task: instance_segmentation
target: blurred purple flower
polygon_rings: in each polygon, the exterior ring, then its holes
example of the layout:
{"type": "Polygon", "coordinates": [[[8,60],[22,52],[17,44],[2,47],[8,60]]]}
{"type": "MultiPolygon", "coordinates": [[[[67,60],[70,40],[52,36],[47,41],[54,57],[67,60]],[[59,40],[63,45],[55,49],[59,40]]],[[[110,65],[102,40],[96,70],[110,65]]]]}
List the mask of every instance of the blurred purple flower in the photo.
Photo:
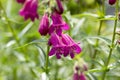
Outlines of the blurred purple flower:
{"type": "Polygon", "coordinates": [[[80,79],[81,80],[86,80],[86,79],[85,75],[81,72],[79,77],[80,79]]]}
{"type": "Polygon", "coordinates": [[[77,71],[80,69],[79,66],[76,66],[75,69],[77,71]]]}
{"type": "Polygon", "coordinates": [[[109,4],[111,5],[115,4],[116,0],[109,0],[109,4]]]}
{"type": "Polygon", "coordinates": [[[62,14],[64,10],[62,5],[61,0],[56,0],[58,7],[57,13],[58,12],[60,14],[62,14]]]}
{"type": "Polygon", "coordinates": [[[49,56],[51,56],[55,54],[58,60],[59,59],[60,59],[62,54],[64,54],[64,45],[60,39],[60,38],[56,33],[52,33],[50,38],[48,42],[49,45],[52,45],[52,47],[49,53],[49,56]]]}
{"type": "Polygon", "coordinates": [[[27,0],[17,0],[18,3],[22,3],[22,4],[27,0]]]}
{"type": "Polygon", "coordinates": [[[81,80],[78,73],[74,73],[73,78],[73,80],[81,80]]]}
{"type": "Polygon", "coordinates": [[[21,16],[23,16],[26,21],[29,17],[33,22],[35,19],[35,18],[39,18],[37,11],[38,5],[38,0],[26,0],[23,7],[20,11],[21,12],[19,12],[21,16]]]}
{"type": "Polygon", "coordinates": [[[74,72],[73,79],[74,80],[86,80],[86,78],[85,76],[81,71],[80,75],[77,73],[79,72],[75,73],[74,72]]]}
{"type": "Polygon", "coordinates": [[[81,51],[81,50],[80,46],[76,43],[75,43],[71,37],[66,34],[62,34],[62,42],[66,45],[65,49],[64,56],[66,56],[70,54],[71,58],[74,58],[75,53],[79,54],[81,51]]]}
{"type": "Polygon", "coordinates": [[[42,35],[47,35],[47,34],[49,30],[49,22],[48,15],[49,14],[45,13],[42,18],[40,24],[39,29],[39,33],[42,35]]]}
{"type": "Polygon", "coordinates": [[[56,12],[52,13],[51,17],[52,19],[52,23],[49,30],[49,34],[53,34],[51,33],[55,32],[59,35],[63,34],[62,33],[62,30],[68,30],[69,29],[69,25],[62,20],[62,16],[58,13],[55,11],[56,12]]]}
{"type": "Polygon", "coordinates": [[[88,69],[87,65],[84,64],[83,66],[84,70],[85,71],[89,70],[88,69]]]}

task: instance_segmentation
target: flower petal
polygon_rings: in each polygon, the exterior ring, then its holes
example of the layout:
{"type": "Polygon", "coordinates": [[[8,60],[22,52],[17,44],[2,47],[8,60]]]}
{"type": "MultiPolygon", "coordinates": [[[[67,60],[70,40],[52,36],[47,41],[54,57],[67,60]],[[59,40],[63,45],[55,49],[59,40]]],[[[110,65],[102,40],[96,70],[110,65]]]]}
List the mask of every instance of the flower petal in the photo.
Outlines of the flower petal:
{"type": "Polygon", "coordinates": [[[65,22],[63,26],[62,24],[62,29],[67,30],[69,30],[69,25],[66,23],[65,22]]]}
{"type": "Polygon", "coordinates": [[[60,28],[56,29],[56,32],[60,37],[62,33],[62,30],[63,29],[60,28]]]}
{"type": "Polygon", "coordinates": [[[56,53],[56,58],[59,59],[61,58],[61,53],[56,53]]]}
{"type": "Polygon", "coordinates": [[[64,57],[65,57],[69,55],[69,50],[71,50],[67,47],[65,47],[64,51],[64,55],[63,53],[64,57]]]}
{"type": "Polygon", "coordinates": [[[74,49],[76,53],[80,53],[82,51],[80,47],[78,46],[80,45],[75,44],[74,46],[73,44],[73,49],[74,49]]]}
{"type": "Polygon", "coordinates": [[[36,17],[38,20],[38,15],[37,11],[38,7],[38,0],[26,0],[23,6],[23,7],[19,12],[20,15],[24,17],[25,21],[26,20],[29,18],[33,21],[34,21],[36,17]]]}
{"type": "Polygon", "coordinates": [[[56,48],[52,48],[49,53],[48,55],[51,56],[55,54],[56,50],[56,48]]]}
{"type": "Polygon", "coordinates": [[[70,57],[73,58],[74,58],[74,53],[72,52],[70,52],[70,57]]]}
{"type": "Polygon", "coordinates": [[[81,80],[79,78],[79,74],[78,73],[74,73],[73,78],[73,80],[81,80]]]}

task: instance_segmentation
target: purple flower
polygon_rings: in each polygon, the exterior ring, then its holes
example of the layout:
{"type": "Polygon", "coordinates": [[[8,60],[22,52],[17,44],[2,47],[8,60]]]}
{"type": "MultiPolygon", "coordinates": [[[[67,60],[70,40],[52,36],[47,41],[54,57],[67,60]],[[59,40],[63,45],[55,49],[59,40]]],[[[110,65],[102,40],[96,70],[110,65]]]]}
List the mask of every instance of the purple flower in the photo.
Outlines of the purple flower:
{"type": "Polygon", "coordinates": [[[85,76],[81,71],[80,75],[77,73],[79,72],[75,73],[74,72],[73,79],[74,80],[86,80],[86,78],[85,76]]]}
{"type": "Polygon", "coordinates": [[[70,58],[74,58],[75,53],[79,54],[81,51],[81,49],[78,44],[77,44],[73,41],[71,37],[65,34],[63,34],[60,36],[55,33],[52,33],[48,43],[51,47],[52,45],[52,47],[49,53],[49,56],[51,56],[55,54],[58,59],[62,58],[61,57],[62,54],[64,57],[65,57],[69,55],[72,57],[70,58]]]}
{"type": "Polygon", "coordinates": [[[18,3],[22,3],[22,4],[27,0],[17,0],[18,3]]]}
{"type": "Polygon", "coordinates": [[[66,56],[70,54],[71,58],[74,58],[74,56],[77,52],[78,55],[81,51],[81,49],[79,45],[73,41],[73,39],[69,36],[65,34],[62,34],[62,42],[66,45],[65,48],[64,56],[66,56]]]}
{"type": "Polygon", "coordinates": [[[60,38],[56,33],[52,33],[48,43],[50,45],[52,45],[52,47],[49,53],[49,56],[51,56],[55,54],[58,60],[59,59],[60,59],[62,54],[64,54],[64,45],[60,39],[60,38]]]}
{"type": "Polygon", "coordinates": [[[51,16],[52,20],[52,25],[51,25],[49,30],[49,34],[53,34],[51,33],[55,32],[59,35],[61,35],[63,29],[64,30],[68,30],[69,29],[69,25],[65,23],[62,19],[62,17],[59,13],[55,12],[54,13],[53,12],[51,16]]]}
{"type": "Polygon", "coordinates": [[[111,5],[115,4],[116,0],[109,0],[109,4],[111,5]]]}
{"type": "Polygon", "coordinates": [[[86,79],[85,75],[81,72],[79,77],[80,79],[81,80],[86,80],[86,79]]]}
{"type": "Polygon", "coordinates": [[[49,14],[45,13],[41,20],[39,28],[39,33],[42,35],[47,35],[47,34],[49,30],[49,22],[48,15],[49,14]]]}
{"type": "Polygon", "coordinates": [[[21,12],[19,12],[21,16],[23,16],[26,21],[29,17],[33,22],[35,19],[35,18],[39,18],[37,11],[38,5],[38,0],[26,0],[23,7],[20,11],[21,12]]]}
{"type": "Polygon", "coordinates": [[[60,14],[62,14],[64,10],[62,4],[60,0],[56,0],[58,7],[57,13],[58,12],[60,14]]]}
{"type": "Polygon", "coordinates": [[[73,80],[81,80],[78,73],[74,73],[73,78],[73,80]]]}

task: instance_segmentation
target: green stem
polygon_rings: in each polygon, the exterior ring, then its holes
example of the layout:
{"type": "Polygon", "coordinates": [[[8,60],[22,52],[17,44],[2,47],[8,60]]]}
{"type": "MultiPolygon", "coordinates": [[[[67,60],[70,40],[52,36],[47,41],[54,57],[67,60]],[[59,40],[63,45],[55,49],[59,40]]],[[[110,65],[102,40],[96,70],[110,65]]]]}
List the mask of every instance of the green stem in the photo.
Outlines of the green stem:
{"type": "MultiPolygon", "coordinates": [[[[117,23],[118,21],[117,22],[118,14],[119,2],[119,0],[116,0],[116,15],[115,13],[116,19],[114,23],[114,28],[113,32],[112,41],[109,53],[109,55],[106,62],[104,67],[106,68],[104,69],[107,69],[108,65],[110,61],[111,57],[113,51],[115,38],[116,32],[117,23]]],[[[105,70],[103,73],[102,80],[104,80],[107,72],[107,70],[105,70]]]]}
{"type": "MultiPolygon", "coordinates": [[[[97,35],[99,36],[101,32],[102,25],[103,21],[100,21],[100,23],[98,33],[97,35]]],[[[96,48],[95,50],[92,58],[93,60],[94,61],[98,52],[98,50],[96,48]]],[[[99,43],[99,39],[97,39],[96,42],[96,46],[94,47],[98,47],[99,43]]],[[[95,65],[94,66],[94,62],[91,67],[91,69],[93,69],[95,65]]]]}
{"type": "MultiPolygon", "coordinates": [[[[103,22],[104,21],[100,20],[99,27],[97,35],[98,37],[101,33],[101,30],[103,22]]],[[[102,9],[102,13],[101,17],[104,17],[105,9],[105,4],[104,6],[105,0],[103,0],[102,9]]],[[[92,58],[93,60],[94,61],[97,55],[98,51],[96,48],[95,50],[92,58]]],[[[98,47],[99,43],[99,38],[98,40],[97,38],[95,47],[98,47]]],[[[94,66],[94,62],[91,66],[91,69],[93,69],[95,65],[94,66]]]]}
{"type": "Polygon", "coordinates": [[[49,61],[49,57],[48,53],[49,53],[50,46],[47,46],[47,50],[46,61],[46,74],[50,73],[49,72],[48,67],[49,61]]]}
{"type": "Polygon", "coordinates": [[[57,60],[56,62],[55,71],[54,80],[58,80],[57,77],[58,79],[58,75],[59,65],[57,64],[57,60]]]}
{"type": "Polygon", "coordinates": [[[6,12],[3,7],[1,1],[0,2],[0,6],[4,13],[5,14],[5,18],[8,24],[7,25],[10,29],[14,38],[15,38],[16,42],[18,45],[19,47],[20,45],[19,40],[12,26],[11,25],[6,13],[6,12]]]}

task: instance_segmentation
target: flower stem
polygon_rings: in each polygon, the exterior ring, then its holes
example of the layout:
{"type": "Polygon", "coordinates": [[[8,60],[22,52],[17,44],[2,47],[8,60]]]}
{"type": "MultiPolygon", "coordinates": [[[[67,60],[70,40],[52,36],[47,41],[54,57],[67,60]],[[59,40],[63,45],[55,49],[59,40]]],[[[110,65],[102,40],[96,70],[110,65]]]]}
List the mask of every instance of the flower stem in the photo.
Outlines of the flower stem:
{"type": "MultiPolygon", "coordinates": [[[[114,23],[114,28],[113,32],[112,41],[110,48],[109,55],[106,62],[104,66],[106,68],[104,69],[108,69],[107,68],[110,61],[111,57],[113,51],[115,38],[116,32],[117,23],[118,21],[117,22],[118,14],[119,2],[119,0],[116,0],[116,12],[115,13],[116,19],[114,23]]],[[[107,70],[106,70],[103,72],[102,80],[104,80],[107,72],[107,70]]]]}
{"type": "MultiPolygon", "coordinates": [[[[101,30],[103,22],[104,21],[100,20],[99,25],[99,27],[97,35],[98,37],[101,33],[101,30]]],[[[103,0],[102,9],[102,13],[101,17],[104,17],[105,10],[105,6],[104,8],[105,4],[104,6],[105,0],[103,0]]],[[[96,48],[95,50],[92,58],[93,60],[94,61],[97,55],[98,51],[96,48]]],[[[99,45],[99,38],[98,40],[97,38],[95,47],[98,47],[99,45]]],[[[93,69],[95,65],[94,66],[94,62],[91,66],[91,69],[93,69]]]]}
{"type": "Polygon", "coordinates": [[[49,53],[50,46],[47,46],[47,50],[46,61],[46,74],[50,73],[49,72],[48,66],[49,62],[49,57],[48,53],[49,53]]]}
{"type": "MultiPolygon", "coordinates": [[[[103,21],[100,21],[99,28],[97,36],[99,36],[101,32],[102,25],[103,21]]],[[[96,56],[98,52],[98,51],[99,50],[95,49],[92,59],[95,60],[96,56]]],[[[99,39],[97,39],[96,42],[96,46],[94,47],[98,47],[99,43],[99,39]]],[[[93,64],[92,63],[91,69],[93,69],[95,65],[93,64]]]]}
{"type": "Polygon", "coordinates": [[[3,11],[5,15],[5,18],[7,22],[7,25],[11,31],[13,36],[14,37],[16,42],[18,45],[19,47],[20,45],[19,40],[12,26],[11,25],[6,13],[6,12],[3,7],[1,1],[0,2],[0,6],[3,11]]]}

